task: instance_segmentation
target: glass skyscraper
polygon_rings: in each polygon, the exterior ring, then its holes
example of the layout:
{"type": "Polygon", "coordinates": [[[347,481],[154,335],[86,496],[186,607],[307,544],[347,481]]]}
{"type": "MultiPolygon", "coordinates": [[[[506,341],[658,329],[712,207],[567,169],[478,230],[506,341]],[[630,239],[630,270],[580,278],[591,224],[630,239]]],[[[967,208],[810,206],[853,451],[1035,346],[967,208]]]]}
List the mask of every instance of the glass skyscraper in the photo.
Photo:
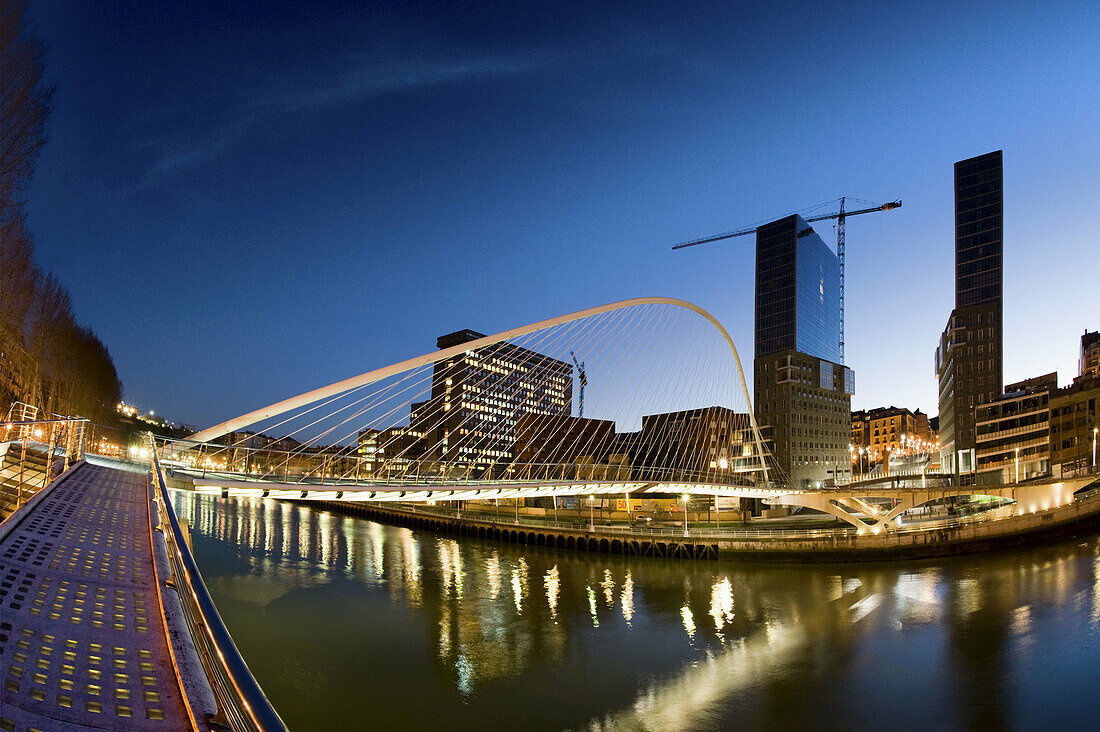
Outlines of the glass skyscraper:
{"type": "Polygon", "coordinates": [[[841,364],[840,273],[838,257],[806,221],[797,215],[792,215],[757,228],[755,328],[754,401],[759,424],[772,426],[774,460],[795,488],[816,486],[830,479],[850,477],[850,398],[854,390],[854,373],[841,364]]]}
{"type": "Polygon", "coordinates": [[[756,355],[760,356],[787,350],[792,350],[841,364],[840,333],[840,278],[838,257],[802,217],[793,215],[760,227],[757,231],[756,335],[756,355]]]}

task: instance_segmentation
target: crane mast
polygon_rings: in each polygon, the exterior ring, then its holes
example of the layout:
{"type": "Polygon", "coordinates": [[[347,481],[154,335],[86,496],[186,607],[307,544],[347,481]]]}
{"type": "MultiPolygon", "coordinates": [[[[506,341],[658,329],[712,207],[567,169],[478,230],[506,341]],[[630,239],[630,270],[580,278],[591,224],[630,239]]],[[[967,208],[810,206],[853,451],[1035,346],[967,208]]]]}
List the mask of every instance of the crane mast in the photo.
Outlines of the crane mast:
{"type": "Polygon", "coordinates": [[[583,418],[584,414],[584,408],[585,388],[587,384],[587,379],[584,366],[584,362],[578,362],[575,352],[571,350],[570,354],[578,372],[579,378],[578,416],[583,418]]]}

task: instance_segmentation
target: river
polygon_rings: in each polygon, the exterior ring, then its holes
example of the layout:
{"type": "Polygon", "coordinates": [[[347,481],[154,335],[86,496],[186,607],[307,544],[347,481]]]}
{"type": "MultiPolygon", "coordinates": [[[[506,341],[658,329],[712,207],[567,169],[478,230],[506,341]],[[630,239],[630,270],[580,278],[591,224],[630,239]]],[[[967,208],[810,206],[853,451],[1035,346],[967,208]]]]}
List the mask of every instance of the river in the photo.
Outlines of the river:
{"type": "Polygon", "coordinates": [[[1100,542],[1093,537],[1020,551],[898,563],[787,566],[720,561],[667,560],[581,553],[461,538],[391,526],[267,499],[227,499],[175,491],[175,510],[190,523],[195,556],[220,613],[256,678],[291,730],[440,729],[610,730],[870,728],[1086,728],[1096,724],[1092,674],[1100,662],[1100,542]]]}

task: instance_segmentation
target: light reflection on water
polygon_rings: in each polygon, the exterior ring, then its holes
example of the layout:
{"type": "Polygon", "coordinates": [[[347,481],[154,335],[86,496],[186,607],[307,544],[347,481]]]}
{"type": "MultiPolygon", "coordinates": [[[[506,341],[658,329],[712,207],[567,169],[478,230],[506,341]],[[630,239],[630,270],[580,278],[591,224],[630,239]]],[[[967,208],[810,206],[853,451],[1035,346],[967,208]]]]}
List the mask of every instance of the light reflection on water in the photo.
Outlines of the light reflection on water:
{"type": "Polygon", "coordinates": [[[657,560],[577,553],[457,538],[385,525],[274,501],[175,493],[176,512],[190,523],[198,561],[227,625],[269,697],[294,729],[424,728],[659,729],[777,726],[867,726],[895,716],[898,699],[922,709],[911,725],[988,726],[1075,725],[1091,718],[1089,673],[1100,659],[1096,639],[1100,616],[1100,555],[1095,539],[1022,551],[935,562],[869,565],[779,566],[657,560]]]}

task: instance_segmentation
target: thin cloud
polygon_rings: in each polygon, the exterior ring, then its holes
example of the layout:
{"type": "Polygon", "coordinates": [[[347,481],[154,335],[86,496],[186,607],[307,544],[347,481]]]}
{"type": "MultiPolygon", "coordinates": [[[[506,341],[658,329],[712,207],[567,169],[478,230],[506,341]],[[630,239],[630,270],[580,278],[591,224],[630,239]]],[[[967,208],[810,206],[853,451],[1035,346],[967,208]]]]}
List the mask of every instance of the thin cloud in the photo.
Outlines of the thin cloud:
{"type": "Polygon", "coordinates": [[[317,78],[300,75],[260,90],[249,90],[227,109],[225,115],[229,120],[206,136],[174,145],[172,149],[160,155],[143,177],[135,191],[144,190],[181,171],[195,167],[215,158],[240,139],[256,124],[267,123],[284,115],[358,103],[379,97],[423,89],[442,87],[472,81],[523,75],[562,65],[566,60],[565,54],[553,52],[534,52],[521,54],[489,56],[475,59],[440,60],[415,60],[396,62],[372,62],[355,59],[344,70],[317,78]]]}

